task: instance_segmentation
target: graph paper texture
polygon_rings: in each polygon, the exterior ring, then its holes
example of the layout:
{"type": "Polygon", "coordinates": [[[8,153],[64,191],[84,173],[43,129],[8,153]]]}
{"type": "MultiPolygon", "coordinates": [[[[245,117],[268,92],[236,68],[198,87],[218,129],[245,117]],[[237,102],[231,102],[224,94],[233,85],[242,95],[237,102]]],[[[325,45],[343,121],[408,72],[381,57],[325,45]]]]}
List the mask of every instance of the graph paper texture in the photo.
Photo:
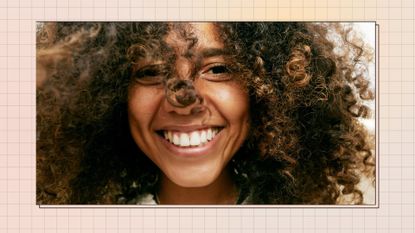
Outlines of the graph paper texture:
{"type": "Polygon", "coordinates": [[[69,232],[197,232],[331,232],[399,232],[410,233],[414,232],[414,63],[414,0],[341,0],[234,0],[228,1],[212,0],[196,1],[184,0],[160,1],[136,0],[0,0],[0,232],[40,232],[44,233],[69,232]],[[314,208],[231,209],[221,208],[197,209],[58,209],[41,209],[35,205],[35,120],[36,110],[35,87],[35,22],[47,20],[125,20],[195,20],[199,21],[214,20],[256,20],[357,21],[375,21],[379,24],[380,40],[379,78],[377,82],[379,93],[380,171],[379,208],[369,209],[339,208],[326,209],[314,208]]]}

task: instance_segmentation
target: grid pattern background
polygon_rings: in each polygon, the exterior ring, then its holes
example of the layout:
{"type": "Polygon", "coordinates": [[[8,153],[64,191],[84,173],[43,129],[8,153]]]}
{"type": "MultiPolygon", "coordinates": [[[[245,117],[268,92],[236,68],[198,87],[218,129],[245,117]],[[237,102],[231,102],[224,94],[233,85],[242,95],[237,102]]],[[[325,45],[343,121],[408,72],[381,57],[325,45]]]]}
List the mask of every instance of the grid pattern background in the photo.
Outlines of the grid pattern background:
{"type": "Polygon", "coordinates": [[[414,79],[414,0],[232,0],[228,1],[214,0],[151,0],[0,0],[0,232],[182,232],[331,232],[398,232],[409,233],[414,231],[414,79]],[[380,95],[379,103],[380,137],[380,208],[370,209],[337,208],[331,209],[160,209],[40,209],[35,204],[35,117],[36,111],[35,88],[35,22],[46,20],[234,20],[343,20],[376,21],[380,26],[380,50],[378,90],[380,95]]]}

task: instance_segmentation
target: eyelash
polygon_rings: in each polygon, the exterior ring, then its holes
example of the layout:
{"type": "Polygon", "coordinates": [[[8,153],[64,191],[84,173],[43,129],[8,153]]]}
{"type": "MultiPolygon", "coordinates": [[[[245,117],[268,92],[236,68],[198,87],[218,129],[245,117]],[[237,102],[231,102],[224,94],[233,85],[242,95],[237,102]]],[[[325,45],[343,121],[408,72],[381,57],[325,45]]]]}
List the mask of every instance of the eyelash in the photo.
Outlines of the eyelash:
{"type": "Polygon", "coordinates": [[[229,65],[220,63],[216,63],[216,64],[209,65],[205,70],[204,72],[203,70],[201,76],[205,79],[209,80],[210,81],[226,81],[232,78],[232,70],[229,65]],[[219,73],[214,73],[217,72],[219,73]]]}
{"type": "Polygon", "coordinates": [[[137,82],[142,84],[145,85],[156,85],[161,84],[163,80],[167,73],[165,68],[161,66],[157,65],[153,65],[151,66],[145,67],[138,70],[133,74],[133,76],[137,82]]]}
{"type": "MultiPolygon", "coordinates": [[[[133,75],[134,79],[139,83],[145,85],[158,85],[162,83],[168,72],[167,73],[166,67],[159,65],[151,65],[142,68],[136,71],[133,75]]],[[[229,65],[220,63],[215,63],[208,66],[200,72],[200,77],[209,81],[217,81],[215,82],[231,80],[232,76],[232,70],[229,65]]]]}
{"type": "Polygon", "coordinates": [[[219,69],[219,71],[223,71],[219,73],[228,73],[228,68],[224,65],[216,65],[212,67],[208,70],[213,72],[214,69],[219,69]]]}

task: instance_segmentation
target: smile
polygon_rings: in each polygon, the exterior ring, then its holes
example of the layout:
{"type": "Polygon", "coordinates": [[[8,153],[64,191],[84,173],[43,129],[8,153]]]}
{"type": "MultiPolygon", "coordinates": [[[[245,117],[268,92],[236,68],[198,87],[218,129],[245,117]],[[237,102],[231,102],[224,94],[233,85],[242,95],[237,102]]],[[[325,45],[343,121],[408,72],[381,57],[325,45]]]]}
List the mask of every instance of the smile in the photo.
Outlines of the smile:
{"type": "Polygon", "coordinates": [[[162,131],[162,134],[167,141],[179,147],[196,147],[201,146],[214,139],[221,129],[219,128],[205,128],[207,129],[193,130],[195,131],[185,132],[166,130],[162,131]]]}

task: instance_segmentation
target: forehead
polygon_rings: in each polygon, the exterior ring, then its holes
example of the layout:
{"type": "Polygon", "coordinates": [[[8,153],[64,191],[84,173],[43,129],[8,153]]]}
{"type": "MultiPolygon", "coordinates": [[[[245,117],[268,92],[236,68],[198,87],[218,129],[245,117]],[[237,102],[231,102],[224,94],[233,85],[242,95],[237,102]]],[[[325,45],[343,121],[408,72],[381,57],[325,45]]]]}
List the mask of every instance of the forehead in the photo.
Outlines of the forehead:
{"type": "Polygon", "coordinates": [[[169,25],[169,31],[165,37],[164,40],[168,46],[172,48],[179,54],[183,54],[191,50],[199,50],[207,48],[223,48],[223,44],[219,37],[218,28],[214,24],[210,23],[179,23],[169,25]]]}

